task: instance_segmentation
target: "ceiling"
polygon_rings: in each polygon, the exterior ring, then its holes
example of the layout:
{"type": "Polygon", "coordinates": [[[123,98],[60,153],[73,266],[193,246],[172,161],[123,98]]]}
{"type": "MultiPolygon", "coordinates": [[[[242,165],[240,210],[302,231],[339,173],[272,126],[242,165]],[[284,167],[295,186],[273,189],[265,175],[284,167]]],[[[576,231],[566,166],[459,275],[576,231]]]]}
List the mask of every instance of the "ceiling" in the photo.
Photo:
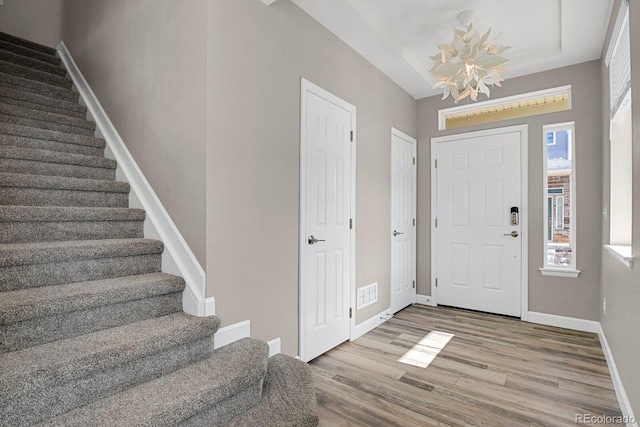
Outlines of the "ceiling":
{"type": "Polygon", "coordinates": [[[501,33],[500,39],[503,45],[511,47],[503,55],[509,59],[507,66],[509,71],[503,74],[506,81],[511,78],[600,58],[614,0],[291,0],[373,64],[416,99],[438,94],[442,91],[431,89],[436,80],[428,73],[433,64],[430,57],[438,53],[438,44],[452,42],[454,28],[463,28],[458,15],[465,10],[473,17],[474,27],[483,32],[491,28],[493,34],[501,33]]]}

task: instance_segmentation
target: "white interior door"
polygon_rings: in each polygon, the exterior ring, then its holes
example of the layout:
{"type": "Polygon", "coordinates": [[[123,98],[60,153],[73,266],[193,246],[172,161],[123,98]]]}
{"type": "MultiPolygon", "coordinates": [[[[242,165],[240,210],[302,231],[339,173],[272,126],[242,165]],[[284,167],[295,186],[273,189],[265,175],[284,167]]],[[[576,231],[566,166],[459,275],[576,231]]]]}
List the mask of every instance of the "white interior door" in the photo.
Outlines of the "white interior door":
{"type": "Polygon", "coordinates": [[[394,313],[415,302],[416,296],[415,282],[416,278],[416,235],[415,231],[416,203],[416,140],[392,128],[391,152],[391,287],[390,310],[394,313]]]}
{"type": "Polygon", "coordinates": [[[302,360],[309,361],[350,338],[350,316],[353,264],[352,202],[354,198],[352,167],[352,131],[355,127],[355,108],[325,91],[303,80],[303,108],[301,144],[301,352],[302,360]]]}
{"type": "Polygon", "coordinates": [[[501,132],[496,129],[497,133],[477,133],[448,138],[435,144],[436,172],[436,250],[437,304],[446,305],[514,316],[521,316],[522,267],[522,220],[523,215],[521,177],[521,131],[501,132]],[[518,209],[518,224],[512,223],[511,207],[518,209]]]}

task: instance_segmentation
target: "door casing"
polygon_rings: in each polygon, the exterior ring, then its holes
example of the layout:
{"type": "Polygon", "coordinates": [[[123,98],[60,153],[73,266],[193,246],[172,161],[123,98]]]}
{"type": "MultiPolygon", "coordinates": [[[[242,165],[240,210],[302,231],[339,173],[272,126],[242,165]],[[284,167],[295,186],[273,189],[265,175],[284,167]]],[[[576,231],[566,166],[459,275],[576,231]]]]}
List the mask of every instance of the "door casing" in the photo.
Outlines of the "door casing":
{"type": "Polygon", "coordinates": [[[305,279],[306,259],[305,248],[307,244],[306,237],[306,206],[305,202],[306,180],[306,151],[307,145],[306,136],[307,132],[306,123],[306,114],[307,94],[311,92],[335,104],[351,113],[351,119],[353,136],[351,143],[351,167],[350,182],[351,186],[350,205],[352,224],[350,231],[351,269],[349,288],[351,313],[349,337],[353,340],[355,327],[355,271],[356,247],[355,243],[356,233],[356,142],[357,135],[356,128],[356,107],[302,77],[301,82],[301,111],[300,134],[300,170],[299,227],[299,319],[298,323],[299,331],[299,355],[301,360],[307,361],[306,348],[306,332],[304,322],[306,318],[306,286],[305,279]]]}
{"type": "Polygon", "coordinates": [[[457,140],[489,136],[516,132],[520,132],[520,149],[521,191],[522,203],[520,211],[521,235],[521,263],[521,319],[526,321],[528,317],[528,219],[528,125],[519,125],[457,134],[431,138],[431,261],[431,296],[433,305],[437,305],[437,288],[436,284],[437,272],[437,241],[436,236],[437,230],[436,226],[437,208],[437,183],[436,150],[437,144],[457,140]]]}

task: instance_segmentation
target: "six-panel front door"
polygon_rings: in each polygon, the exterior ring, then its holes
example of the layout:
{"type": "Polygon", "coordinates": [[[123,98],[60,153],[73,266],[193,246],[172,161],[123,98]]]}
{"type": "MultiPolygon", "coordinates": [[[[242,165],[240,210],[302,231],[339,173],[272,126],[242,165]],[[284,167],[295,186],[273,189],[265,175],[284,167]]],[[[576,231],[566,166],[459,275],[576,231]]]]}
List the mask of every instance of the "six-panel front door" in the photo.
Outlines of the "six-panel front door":
{"type": "Polygon", "coordinates": [[[303,131],[304,147],[304,188],[302,194],[304,211],[303,270],[304,317],[303,322],[304,333],[301,352],[301,357],[307,362],[350,338],[350,320],[349,315],[352,267],[350,218],[352,190],[351,183],[351,148],[352,112],[336,103],[334,98],[320,90],[307,91],[303,131]]]}
{"type": "Polygon", "coordinates": [[[521,148],[520,131],[477,136],[460,135],[460,139],[450,139],[445,142],[436,143],[436,211],[437,303],[488,312],[517,316],[521,314],[522,230],[519,219],[512,222],[511,208],[520,209],[522,205],[521,190],[521,148]]]}

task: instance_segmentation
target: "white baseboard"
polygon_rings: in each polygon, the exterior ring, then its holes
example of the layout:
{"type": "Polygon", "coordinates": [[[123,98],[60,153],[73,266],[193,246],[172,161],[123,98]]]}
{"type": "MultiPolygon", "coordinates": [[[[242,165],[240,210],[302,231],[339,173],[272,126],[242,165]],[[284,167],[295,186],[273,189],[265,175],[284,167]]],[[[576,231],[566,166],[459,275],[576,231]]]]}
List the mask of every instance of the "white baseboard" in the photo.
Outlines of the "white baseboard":
{"type": "Polygon", "coordinates": [[[433,301],[433,297],[426,295],[422,295],[418,294],[417,296],[416,294],[416,303],[418,304],[430,306],[436,306],[436,305],[433,301]]]}
{"type": "Polygon", "coordinates": [[[107,145],[106,156],[117,161],[118,166],[116,172],[118,179],[129,183],[131,187],[130,206],[143,208],[146,212],[146,218],[144,226],[145,237],[158,239],[163,242],[165,249],[162,258],[162,271],[182,276],[187,285],[183,294],[183,310],[192,315],[202,316],[215,314],[215,299],[205,299],[205,273],[184,239],[141,171],[69,52],[65,44],[61,42],[57,48],[59,55],[91,117],[96,122],[98,134],[105,139],[107,145]]]}
{"type": "Polygon", "coordinates": [[[394,316],[388,314],[386,309],[384,311],[357,325],[355,327],[350,339],[352,341],[358,338],[368,332],[372,330],[389,319],[394,316]]]}
{"type": "Polygon", "coordinates": [[[280,337],[274,339],[267,342],[267,343],[269,347],[269,357],[271,357],[281,352],[281,341],[280,337]]]}
{"type": "Polygon", "coordinates": [[[614,358],[603,330],[599,323],[598,333],[603,352],[605,356],[614,387],[617,399],[620,406],[623,417],[625,419],[627,427],[638,427],[637,421],[635,417],[616,365],[614,358]]]}
{"type": "Polygon", "coordinates": [[[529,311],[527,322],[570,329],[587,332],[598,333],[600,326],[599,322],[595,321],[568,317],[549,314],[529,311]]]}
{"type": "Polygon", "coordinates": [[[250,320],[246,320],[235,324],[229,325],[219,329],[214,336],[214,349],[218,349],[241,339],[244,338],[250,337],[250,320]]]}

